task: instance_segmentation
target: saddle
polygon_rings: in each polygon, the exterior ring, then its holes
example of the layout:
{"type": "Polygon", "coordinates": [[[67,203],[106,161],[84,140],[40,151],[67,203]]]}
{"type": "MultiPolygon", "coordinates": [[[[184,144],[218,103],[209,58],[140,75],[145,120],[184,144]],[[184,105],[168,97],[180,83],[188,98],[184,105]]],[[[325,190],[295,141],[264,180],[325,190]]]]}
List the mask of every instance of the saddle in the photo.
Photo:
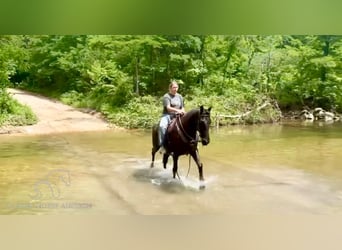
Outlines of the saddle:
{"type": "Polygon", "coordinates": [[[167,132],[172,129],[176,126],[176,123],[177,117],[181,117],[178,115],[174,116],[173,116],[167,128],[167,132]]]}

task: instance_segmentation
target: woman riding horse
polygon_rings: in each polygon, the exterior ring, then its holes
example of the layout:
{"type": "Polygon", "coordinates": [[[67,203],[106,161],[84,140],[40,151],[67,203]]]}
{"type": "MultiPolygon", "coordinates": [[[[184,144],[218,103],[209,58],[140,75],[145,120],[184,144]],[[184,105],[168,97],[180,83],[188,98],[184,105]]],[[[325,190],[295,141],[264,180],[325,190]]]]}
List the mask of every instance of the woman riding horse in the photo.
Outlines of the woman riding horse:
{"type": "MultiPolygon", "coordinates": [[[[206,109],[202,106],[198,109],[194,109],[186,113],[182,116],[178,115],[167,129],[166,137],[165,137],[163,145],[166,151],[163,155],[163,165],[165,169],[169,156],[172,155],[173,159],[173,178],[175,178],[178,167],[178,156],[190,154],[196,163],[199,171],[200,188],[204,188],[203,165],[200,160],[197,146],[199,141],[201,141],[203,145],[208,145],[210,141],[209,132],[209,127],[211,122],[210,115],[211,108],[206,109]],[[199,137],[196,133],[199,132],[199,137]]],[[[158,138],[158,126],[154,126],[152,132],[152,141],[153,145],[152,152],[152,160],[151,167],[154,167],[155,153],[159,150],[160,146],[158,138]]]]}
{"type": "Polygon", "coordinates": [[[159,142],[160,150],[161,152],[165,152],[164,145],[164,140],[167,128],[171,121],[175,116],[177,114],[183,115],[185,113],[183,97],[179,94],[177,93],[179,88],[178,84],[174,79],[169,85],[169,92],[164,95],[163,98],[163,112],[162,117],[159,124],[159,142]]]}

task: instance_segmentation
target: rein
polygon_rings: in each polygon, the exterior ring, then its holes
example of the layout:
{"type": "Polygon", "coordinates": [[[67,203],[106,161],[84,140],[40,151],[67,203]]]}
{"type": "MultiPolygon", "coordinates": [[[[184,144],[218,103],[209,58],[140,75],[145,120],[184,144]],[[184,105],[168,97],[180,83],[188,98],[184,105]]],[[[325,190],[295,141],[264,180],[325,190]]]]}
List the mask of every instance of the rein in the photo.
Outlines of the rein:
{"type": "Polygon", "coordinates": [[[182,122],[179,115],[175,118],[177,119],[175,124],[180,136],[185,143],[189,143],[188,142],[192,145],[193,145],[198,142],[200,142],[197,135],[197,137],[195,139],[188,134],[185,130],[183,126],[182,122]]]}

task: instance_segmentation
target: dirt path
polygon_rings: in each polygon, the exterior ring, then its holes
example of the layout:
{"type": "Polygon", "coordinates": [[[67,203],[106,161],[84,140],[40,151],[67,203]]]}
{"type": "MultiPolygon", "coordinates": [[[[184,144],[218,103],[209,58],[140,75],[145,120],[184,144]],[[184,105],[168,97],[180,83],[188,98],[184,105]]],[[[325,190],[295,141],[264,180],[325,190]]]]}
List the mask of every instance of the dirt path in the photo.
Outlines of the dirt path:
{"type": "Polygon", "coordinates": [[[107,130],[111,128],[110,124],[108,123],[97,114],[86,113],[69,106],[63,104],[57,101],[35,94],[26,91],[14,89],[8,89],[8,92],[11,93],[13,97],[21,103],[29,106],[38,117],[38,123],[34,125],[5,128],[1,129],[6,132],[12,134],[44,134],[79,131],[84,131],[107,130]]]}

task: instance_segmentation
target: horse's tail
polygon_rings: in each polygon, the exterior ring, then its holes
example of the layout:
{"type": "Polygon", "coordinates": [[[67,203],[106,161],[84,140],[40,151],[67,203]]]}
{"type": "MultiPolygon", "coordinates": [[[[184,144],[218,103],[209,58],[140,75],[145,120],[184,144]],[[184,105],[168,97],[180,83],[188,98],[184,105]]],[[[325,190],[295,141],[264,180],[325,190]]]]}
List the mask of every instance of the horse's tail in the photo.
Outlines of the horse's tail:
{"type": "Polygon", "coordinates": [[[153,125],[152,130],[152,144],[154,148],[157,148],[159,145],[158,127],[158,124],[154,124],[156,125],[153,125]]]}
{"type": "Polygon", "coordinates": [[[156,125],[153,125],[152,130],[152,153],[151,151],[152,158],[151,167],[155,166],[154,165],[155,155],[158,150],[159,150],[159,146],[158,129],[159,128],[158,124],[154,124],[156,125]]]}

